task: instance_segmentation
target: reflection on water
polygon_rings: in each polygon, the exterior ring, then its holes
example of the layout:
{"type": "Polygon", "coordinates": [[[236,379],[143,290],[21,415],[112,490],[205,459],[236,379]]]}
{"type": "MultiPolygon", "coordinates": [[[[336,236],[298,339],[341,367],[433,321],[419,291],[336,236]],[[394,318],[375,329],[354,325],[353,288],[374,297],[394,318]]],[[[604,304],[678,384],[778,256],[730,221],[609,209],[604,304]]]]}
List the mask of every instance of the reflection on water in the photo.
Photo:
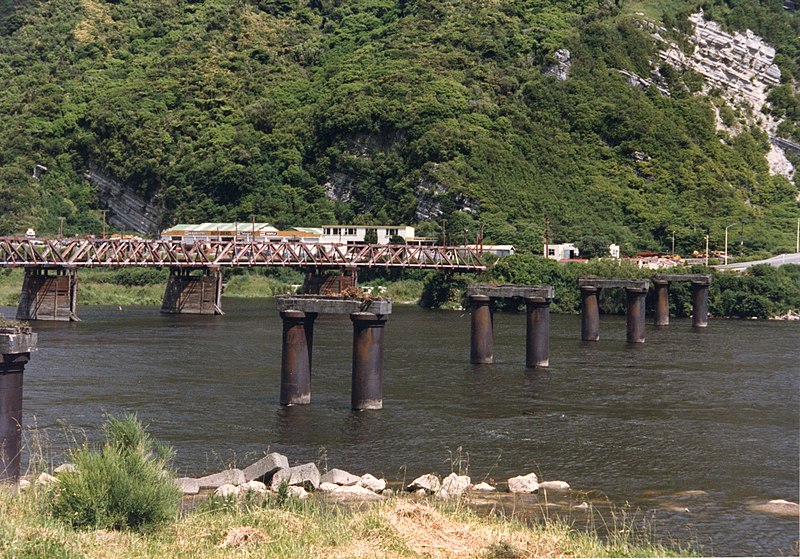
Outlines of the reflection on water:
{"type": "Polygon", "coordinates": [[[231,465],[246,465],[266,450],[284,452],[294,462],[311,461],[400,481],[428,472],[450,473],[455,454],[475,479],[501,480],[533,470],[546,479],[566,479],[575,489],[600,492],[617,505],[629,502],[653,519],[659,535],[697,542],[706,554],[729,555],[797,554],[798,520],[751,511],[753,502],[798,498],[799,355],[800,329],[796,323],[713,320],[707,329],[692,329],[688,320],[675,320],[669,328],[648,327],[646,344],[626,344],[624,317],[602,317],[600,343],[581,343],[579,317],[551,317],[551,367],[543,371],[524,368],[524,315],[495,316],[495,365],[469,366],[469,315],[396,307],[386,326],[384,410],[358,413],[350,411],[351,323],[346,317],[319,316],[315,326],[311,406],[278,407],[281,325],[273,300],[224,300],[225,317],[163,316],[154,308],[81,308],[82,323],[35,323],[40,346],[26,369],[24,420],[30,434],[34,426],[47,437],[54,462],[65,449],[62,422],[95,441],[105,413],[136,412],[155,435],[175,447],[180,473],[199,474],[231,465]]]}

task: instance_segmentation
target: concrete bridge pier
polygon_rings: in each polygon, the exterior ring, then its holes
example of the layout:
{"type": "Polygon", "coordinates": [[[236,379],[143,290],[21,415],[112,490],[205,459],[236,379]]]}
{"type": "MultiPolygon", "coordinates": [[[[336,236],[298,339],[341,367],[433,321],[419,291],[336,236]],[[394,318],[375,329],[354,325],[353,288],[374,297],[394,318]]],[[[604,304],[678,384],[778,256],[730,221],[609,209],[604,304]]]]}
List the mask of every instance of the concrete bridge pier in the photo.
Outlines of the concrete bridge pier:
{"type": "Polygon", "coordinates": [[[526,368],[549,367],[549,331],[550,315],[549,308],[551,300],[543,297],[526,298],[526,368]]]}
{"type": "Polygon", "coordinates": [[[599,300],[599,289],[593,286],[584,286],[580,286],[581,298],[581,339],[584,341],[599,341],[600,337],[600,333],[599,300]]]}
{"type": "Polygon", "coordinates": [[[355,410],[376,410],[382,408],[383,353],[386,318],[367,312],[356,312],[349,315],[353,325],[352,375],[351,408],[355,410]]]}
{"type": "Polygon", "coordinates": [[[51,269],[35,266],[25,267],[25,274],[15,319],[24,321],[37,320],[64,321],[79,321],[76,311],[78,278],[76,269],[65,268],[61,267],[51,269]]]}
{"type": "Polygon", "coordinates": [[[469,297],[471,312],[471,351],[470,359],[472,364],[488,364],[493,363],[493,312],[491,304],[491,297],[484,295],[472,295],[469,297]]]}
{"type": "Polygon", "coordinates": [[[286,310],[279,312],[283,322],[280,394],[280,405],[300,405],[309,404],[311,400],[311,344],[313,337],[313,322],[316,314],[303,312],[298,310],[286,310]]]}
{"type": "Polygon", "coordinates": [[[707,327],[708,323],[708,304],[710,287],[708,283],[692,282],[691,286],[692,296],[692,327],[707,327]]]}
{"type": "Polygon", "coordinates": [[[654,279],[653,281],[655,292],[655,311],[654,326],[669,326],[669,281],[654,279]]]}
{"type": "Polygon", "coordinates": [[[202,275],[192,275],[193,269],[189,268],[171,268],[170,273],[161,308],[161,312],[167,314],[205,314],[220,315],[224,314],[221,308],[222,282],[222,275],[219,268],[201,268],[202,275]]]}
{"type": "Polygon", "coordinates": [[[30,327],[11,327],[9,328],[0,328],[0,483],[17,483],[20,474],[21,436],[23,392],[23,375],[25,366],[30,357],[30,352],[36,348],[37,335],[31,332],[30,327]]]}
{"type": "Polygon", "coordinates": [[[645,314],[646,308],[645,304],[646,300],[647,289],[633,288],[625,288],[627,305],[626,310],[626,334],[628,343],[645,343],[645,326],[646,318],[645,314]]]}

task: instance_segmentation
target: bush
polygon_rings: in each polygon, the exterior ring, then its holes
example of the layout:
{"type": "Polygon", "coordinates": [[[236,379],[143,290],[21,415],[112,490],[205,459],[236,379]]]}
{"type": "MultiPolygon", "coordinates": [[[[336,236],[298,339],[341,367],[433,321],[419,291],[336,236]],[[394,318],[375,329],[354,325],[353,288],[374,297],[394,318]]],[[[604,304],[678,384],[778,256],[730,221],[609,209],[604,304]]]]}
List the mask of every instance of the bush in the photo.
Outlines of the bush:
{"type": "Polygon", "coordinates": [[[76,471],[61,474],[60,481],[50,494],[49,505],[53,517],[77,528],[94,529],[127,529],[145,531],[176,517],[181,494],[166,466],[172,455],[171,449],[153,440],[133,414],[118,418],[110,417],[104,427],[106,442],[98,451],[85,446],[72,453],[71,458],[76,467],[76,471]]]}

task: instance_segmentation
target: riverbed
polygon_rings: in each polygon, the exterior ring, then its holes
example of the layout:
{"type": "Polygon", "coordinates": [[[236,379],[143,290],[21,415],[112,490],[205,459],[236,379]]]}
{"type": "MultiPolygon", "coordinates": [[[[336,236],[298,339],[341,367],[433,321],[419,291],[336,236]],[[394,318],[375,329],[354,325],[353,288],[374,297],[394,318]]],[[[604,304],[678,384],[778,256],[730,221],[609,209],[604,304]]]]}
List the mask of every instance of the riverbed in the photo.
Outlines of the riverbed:
{"type": "MultiPolygon", "coordinates": [[[[800,326],[793,322],[711,320],[707,329],[693,329],[689,320],[674,319],[667,329],[648,326],[645,344],[626,344],[624,317],[601,316],[601,342],[580,342],[580,317],[552,315],[549,369],[525,369],[525,315],[495,314],[495,364],[469,365],[469,314],[457,311],[434,311],[396,305],[385,329],[384,410],[357,413],[349,410],[352,328],[348,317],[319,316],[315,325],[311,406],[279,407],[281,324],[273,299],[223,299],[224,316],[164,316],[154,307],[79,307],[80,323],[33,322],[40,343],[25,372],[24,425],[29,447],[56,465],[75,440],[97,441],[105,413],[135,412],[153,434],[175,448],[179,473],[194,475],[248,464],[268,450],[285,453],[293,464],[309,461],[401,482],[429,472],[468,472],[474,480],[500,481],[533,471],[541,478],[569,481],[576,501],[602,499],[645,516],[657,537],[692,544],[704,555],[798,555],[798,518],[771,515],[750,508],[775,498],[797,501],[800,447],[800,326]]],[[[1,307],[4,316],[13,316],[13,308],[1,307]]]]}

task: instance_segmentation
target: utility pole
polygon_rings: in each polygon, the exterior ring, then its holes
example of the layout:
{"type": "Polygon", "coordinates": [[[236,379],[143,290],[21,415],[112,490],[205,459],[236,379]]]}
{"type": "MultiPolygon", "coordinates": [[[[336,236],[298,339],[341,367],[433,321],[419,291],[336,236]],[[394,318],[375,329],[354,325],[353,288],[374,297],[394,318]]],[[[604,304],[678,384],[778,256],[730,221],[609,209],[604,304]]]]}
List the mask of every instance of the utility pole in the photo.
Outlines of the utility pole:
{"type": "Polygon", "coordinates": [[[545,216],[545,238],[544,255],[545,259],[549,257],[549,226],[550,222],[549,220],[549,216],[545,216]]]}
{"type": "Polygon", "coordinates": [[[255,222],[255,214],[250,214],[252,224],[251,239],[251,243],[255,242],[256,229],[255,222]]]}
{"type": "Polygon", "coordinates": [[[61,239],[63,235],[63,226],[65,219],[65,217],[59,217],[60,222],[59,227],[59,231],[58,238],[61,239]]]}
{"type": "Polygon", "coordinates": [[[675,232],[673,229],[672,234],[672,249],[671,254],[674,258],[675,254],[675,232]]]}
{"type": "Polygon", "coordinates": [[[735,224],[724,227],[726,228],[725,229],[725,249],[724,264],[728,265],[728,230],[729,228],[734,226],[735,224]]]}
{"type": "Polygon", "coordinates": [[[100,211],[102,215],[102,239],[106,239],[106,214],[107,214],[109,210],[105,209],[107,210],[100,210],[100,211]]]}
{"type": "Polygon", "coordinates": [[[442,246],[447,246],[446,239],[446,226],[447,220],[443,219],[442,222],[442,246]]]}
{"type": "Polygon", "coordinates": [[[709,260],[709,237],[708,233],[705,237],[706,244],[705,249],[705,266],[708,266],[709,260]]]}
{"type": "Polygon", "coordinates": [[[800,218],[798,218],[797,222],[796,243],[796,252],[800,254],[800,218]]]}

